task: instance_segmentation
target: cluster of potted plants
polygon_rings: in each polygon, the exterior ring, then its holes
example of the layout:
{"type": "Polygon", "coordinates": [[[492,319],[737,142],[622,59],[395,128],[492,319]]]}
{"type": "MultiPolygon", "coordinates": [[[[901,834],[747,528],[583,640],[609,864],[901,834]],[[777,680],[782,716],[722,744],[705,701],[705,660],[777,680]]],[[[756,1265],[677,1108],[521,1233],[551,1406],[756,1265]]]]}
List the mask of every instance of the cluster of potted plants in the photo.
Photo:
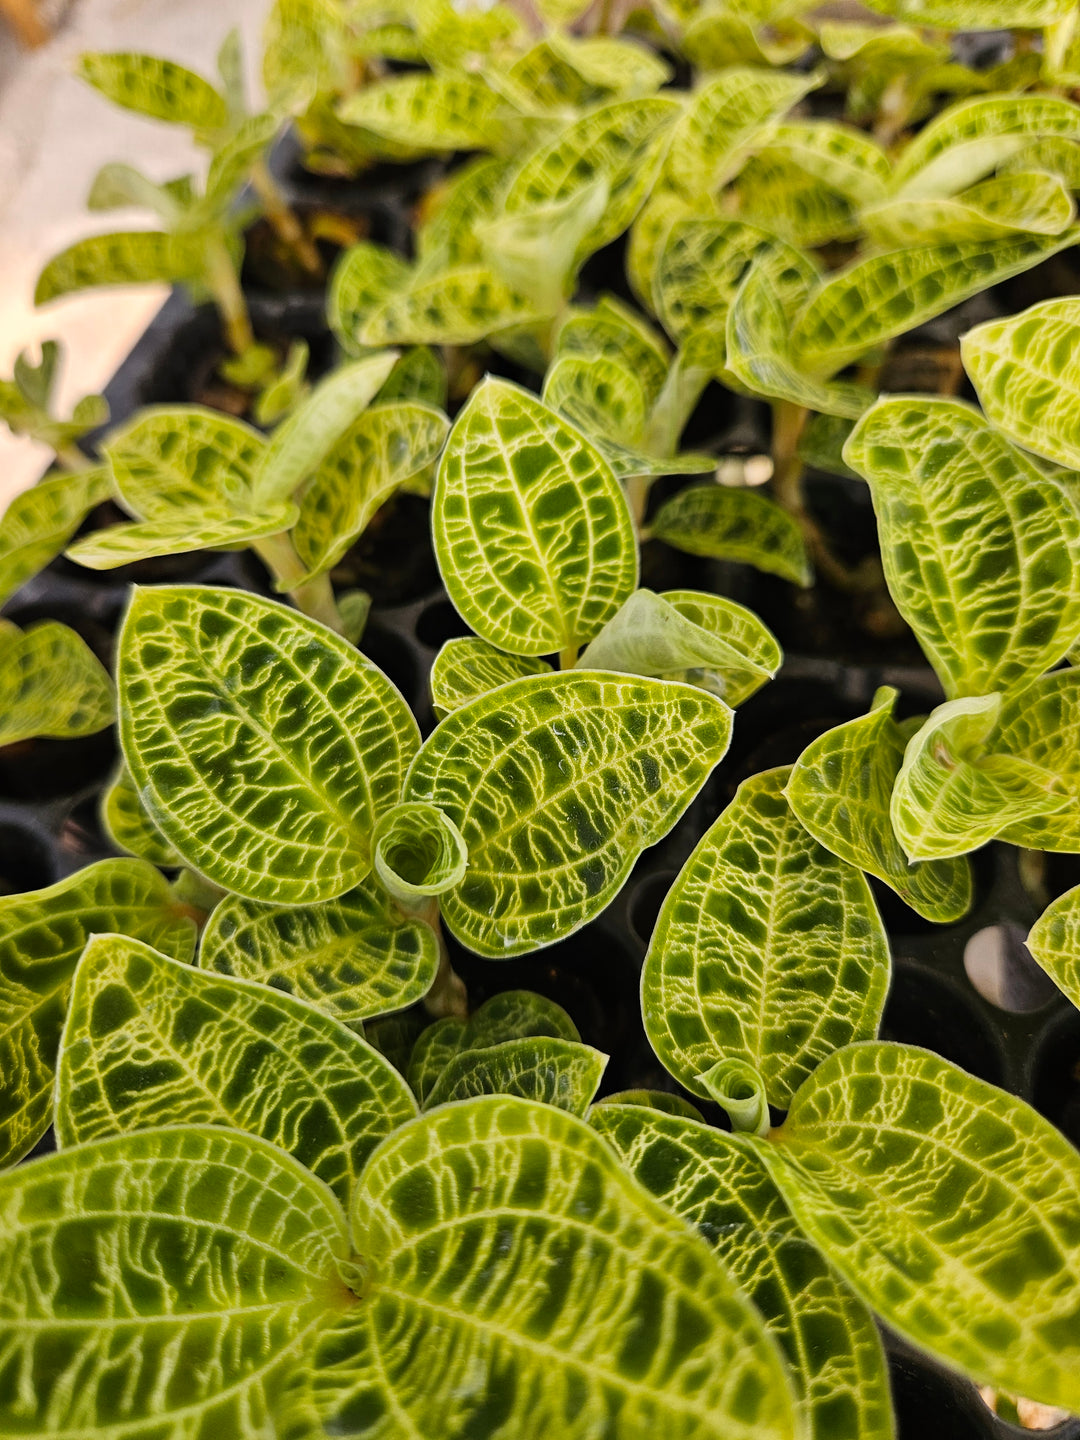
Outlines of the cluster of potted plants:
{"type": "Polygon", "coordinates": [[[982,903],[970,856],[1010,846],[1041,914],[1028,948],[1067,1004],[1080,1005],[1080,890],[1052,884],[1050,862],[1080,852],[1079,300],[1067,253],[1080,239],[1080,30],[1072,0],[878,0],[858,21],[827,20],[802,0],[659,0],[637,10],[540,0],[529,10],[437,0],[275,0],[263,60],[267,108],[247,105],[234,38],[221,48],[218,83],[147,55],[85,55],[81,73],[110,100],[193,132],[209,171],[157,185],[125,163],[104,168],[90,206],[145,205],[160,228],[92,237],[51,260],[38,283],[40,303],[82,287],[167,279],[217,308],[215,351],[176,392],[53,414],[54,345],[0,386],[2,417],[56,449],[56,466],[0,519],[0,595],[26,627],[0,621],[1,755],[46,769],[116,723],[111,773],[45,822],[68,847],[59,878],[0,901],[0,1434],[127,1440],[527,1437],[872,1440],[914,1434],[883,1345],[981,1385],[983,1435],[1010,1433],[996,1416],[1063,1426],[1080,1410],[1080,1154],[1037,1107],[901,1034],[882,1039],[897,934],[956,925],[982,903]],[[788,638],[883,680],[861,712],[756,735],[788,638]],[[639,904],[640,1001],[605,927],[632,875],[661,882],[651,911],[639,904]],[[385,637],[416,612],[439,618],[430,673],[411,684],[415,641],[385,637]],[[408,536],[415,590],[390,578],[396,533],[408,536]],[[72,594],[116,633],[59,618],[72,594]]]}

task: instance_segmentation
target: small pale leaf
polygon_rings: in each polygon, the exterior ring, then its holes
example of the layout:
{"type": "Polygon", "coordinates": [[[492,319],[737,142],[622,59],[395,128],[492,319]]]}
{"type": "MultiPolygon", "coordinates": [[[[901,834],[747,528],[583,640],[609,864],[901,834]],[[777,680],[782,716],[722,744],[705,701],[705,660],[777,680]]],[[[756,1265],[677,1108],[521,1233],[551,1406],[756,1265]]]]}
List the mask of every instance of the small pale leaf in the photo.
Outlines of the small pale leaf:
{"type": "Polygon", "coordinates": [[[485,147],[498,138],[498,96],[478,75],[414,73],[392,76],[359,89],[338,106],[338,117],[348,124],[358,126],[403,145],[423,151],[442,152],[485,147]]]}
{"type": "Polygon", "coordinates": [[[929,241],[995,240],[1025,233],[1059,235],[1076,219],[1076,208],[1070,192],[1057,176],[1039,172],[1003,175],[971,187],[958,196],[912,199],[902,195],[863,210],[860,220],[868,236],[880,248],[924,245],[929,241]]]}
{"type": "Polygon", "coordinates": [[[239,547],[285,531],[295,523],[300,512],[297,506],[290,503],[268,505],[257,514],[221,515],[202,519],[194,505],[186,515],[140,523],[117,525],[93,532],[70,547],[66,553],[69,558],[92,570],[108,570],[142,559],[194,552],[221,547],[239,547]]]}
{"type": "Polygon", "coordinates": [[[48,478],[14,496],[0,520],[0,603],[4,602],[62,551],[89,510],[111,496],[113,488],[111,476],[105,467],[95,467],[87,470],[48,478]]]}
{"type": "Polygon", "coordinates": [[[1080,887],[1076,887],[1056,898],[1038,919],[1027,938],[1027,950],[1076,1008],[1080,1008],[1080,887]]]}
{"type": "Polygon", "coordinates": [[[708,484],[689,487],[662,505],[651,522],[650,535],[686,553],[746,563],[805,587],[811,583],[812,572],[803,537],[796,521],[776,503],[752,489],[737,489],[708,484]]]}
{"type": "Polygon", "coordinates": [[[56,621],[39,621],[22,633],[7,621],[0,630],[0,746],[36,737],[68,738],[96,733],[114,723],[115,701],[112,683],[103,666],[76,631],[56,621]]]}
{"type": "Polygon", "coordinates": [[[1001,836],[1009,843],[1032,849],[1080,853],[1080,671],[1072,668],[1047,674],[1030,685],[1006,696],[993,740],[994,750],[1023,759],[1053,776],[1066,787],[1070,798],[1066,807],[1053,814],[1035,817],[1011,825],[1001,836]]]}
{"type": "Polygon", "coordinates": [[[551,666],[544,660],[509,655],[496,649],[487,642],[473,637],[464,637],[448,640],[440,650],[433,664],[429,681],[433,708],[440,719],[472,700],[512,681],[528,675],[550,673],[551,666]]]}
{"type": "Polygon", "coordinates": [[[100,813],[102,826],[113,843],[124,851],[163,867],[179,867],[182,863],[181,858],[162,834],[140,802],[138,792],[125,764],[121,762],[111,781],[102,794],[100,813]]]}
{"type": "Polygon", "coordinates": [[[561,1038],[533,1037],[509,1040],[477,1050],[464,1048],[444,1067],[424,1102],[424,1109],[483,1095],[503,1094],[550,1105],[583,1117],[599,1086],[608,1058],[590,1046],[561,1038]]]}
{"type": "Polygon", "coordinates": [[[156,231],[133,231],[94,236],[77,242],[50,260],[38,277],[34,294],[35,304],[42,305],[67,294],[94,287],[140,285],[154,282],[189,283],[201,280],[204,264],[203,248],[197,235],[187,232],[174,234],[156,231]]]}
{"type": "Polygon", "coordinates": [[[200,75],[173,61],[139,53],[84,52],[78,58],[78,74],[114,104],[153,119],[186,126],[198,132],[218,130],[228,122],[226,104],[220,93],[200,75]]]}

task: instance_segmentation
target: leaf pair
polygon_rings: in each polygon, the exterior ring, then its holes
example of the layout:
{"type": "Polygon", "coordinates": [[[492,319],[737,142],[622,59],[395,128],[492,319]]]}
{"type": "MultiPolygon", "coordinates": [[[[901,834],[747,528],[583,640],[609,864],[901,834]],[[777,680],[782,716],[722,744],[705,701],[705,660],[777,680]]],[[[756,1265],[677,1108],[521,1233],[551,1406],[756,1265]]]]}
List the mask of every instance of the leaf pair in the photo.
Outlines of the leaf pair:
{"type": "Polygon", "coordinates": [[[12,381],[0,380],[0,417],[16,435],[25,435],[58,451],[71,447],[89,431],[105,423],[108,418],[108,404],[101,395],[86,395],[75,404],[70,421],[57,420],[52,413],[52,400],[60,354],[58,342],[48,340],[41,343],[41,361],[34,367],[25,351],[15,358],[12,381]]]}
{"type": "Polygon", "coordinates": [[[123,747],[140,799],[161,831],[189,865],[240,896],[282,904],[305,904],[342,895],[370,873],[375,826],[401,802],[434,806],[459,830],[469,854],[467,874],[441,898],[442,912],[453,933],[478,952],[498,957],[536,948],[567,935],[602,909],[620,888],[640,850],[665,835],[728,746],[731,712],[723,702],[689,685],[578,672],[520,679],[455,711],[423,746],[405,701],[375,666],[326,628],[277,604],[238,592],[163,587],[137,592],[121,634],[119,668],[123,747]]]}

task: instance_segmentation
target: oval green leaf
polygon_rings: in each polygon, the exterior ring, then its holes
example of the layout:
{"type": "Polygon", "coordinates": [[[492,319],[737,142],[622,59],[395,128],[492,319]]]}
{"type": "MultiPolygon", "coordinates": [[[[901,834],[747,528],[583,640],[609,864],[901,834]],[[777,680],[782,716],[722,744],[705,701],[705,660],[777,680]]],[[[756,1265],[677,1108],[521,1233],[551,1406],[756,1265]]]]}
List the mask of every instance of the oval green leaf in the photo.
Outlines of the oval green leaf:
{"type": "Polygon", "coordinates": [[[0,621],[0,746],[36,737],[68,738],[96,733],[114,722],[116,708],[112,682],[99,660],[75,631],[57,621],[40,621],[22,633],[8,621],[0,621]]]}
{"type": "Polygon", "coordinates": [[[0,603],[4,603],[21,587],[62,551],[89,511],[112,495],[112,478],[107,468],[102,466],[71,474],[48,478],[13,497],[0,520],[0,603]]]}
{"type": "Polygon", "coordinates": [[[1080,852],[1080,671],[1072,668],[1051,673],[1005,698],[993,740],[994,751],[1018,758],[1055,777],[1068,791],[1069,803],[1057,812],[1016,822],[1003,831],[1002,838],[1011,844],[1040,850],[1080,852]]]}
{"type": "Polygon", "coordinates": [[[416,724],[403,698],[381,671],[334,632],[291,609],[252,594],[192,586],[136,590],[121,632],[118,665],[123,750],[141,799],[156,824],[189,865],[224,888],[253,899],[299,904],[336,897],[358,883],[370,870],[370,836],[379,815],[398,801],[406,767],[420,744],[416,724]]]}
{"type": "Polygon", "coordinates": [[[146,54],[130,53],[83,52],[78,58],[77,66],[80,76],[116,105],[156,120],[186,126],[198,132],[215,131],[225,126],[228,118],[225,101],[220,93],[197,73],[175,62],[146,54]]]}
{"type": "Polygon", "coordinates": [[[705,484],[688,487],[660,507],[649,526],[649,535],[689,554],[744,563],[802,586],[811,584],[812,572],[802,533],[795,519],[772,500],[752,489],[705,484]]]}
{"type": "Polygon", "coordinates": [[[620,890],[639,854],[669,831],[729,747],[732,712],[722,701],[700,689],[667,681],[620,678],[600,672],[573,671],[518,680],[457,710],[439,725],[411,766],[404,798],[425,801],[442,809],[460,830],[469,851],[469,868],[461,885],[442,896],[441,913],[453,935],[480,954],[499,959],[537,949],[566,937],[601,911],[620,890]]]}
{"type": "Polygon", "coordinates": [[[118,848],[162,867],[179,867],[182,863],[181,858],[162,834],[140,802],[138,792],[126,765],[121,761],[102,795],[99,813],[104,831],[118,848]]]}
{"type": "Polygon", "coordinates": [[[436,656],[429,679],[433,708],[439,720],[468,702],[503,685],[528,675],[551,673],[551,667],[546,661],[510,655],[496,649],[485,641],[472,637],[459,637],[447,641],[436,656]]]}
{"type": "Polygon", "coordinates": [[[1036,922],[1027,938],[1027,950],[1075,1007],[1080,1008],[1080,887],[1076,887],[1055,899],[1036,922]]]}
{"type": "Polygon", "coordinates": [[[533,1037],[505,1041],[479,1050],[463,1049],[446,1064],[428,1093],[423,1106],[427,1110],[446,1103],[484,1095],[503,1094],[553,1106],[577,1116],[584,1116],[601,1081],[609,1057],[591,1047],[578,1042],[552,1037],[533,1037]]]}

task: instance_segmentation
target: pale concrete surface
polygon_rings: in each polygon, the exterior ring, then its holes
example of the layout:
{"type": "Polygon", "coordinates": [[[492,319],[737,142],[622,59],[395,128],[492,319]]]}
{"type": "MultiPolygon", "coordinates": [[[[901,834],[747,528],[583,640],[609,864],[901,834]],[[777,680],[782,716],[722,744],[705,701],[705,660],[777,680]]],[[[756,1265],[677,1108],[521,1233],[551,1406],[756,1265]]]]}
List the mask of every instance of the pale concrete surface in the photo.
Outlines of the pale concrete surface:
{"type": "MultiPolygon", "coordinates": [[[[52,254],[88,234],[153,225],[145,212],[131,210],[91,216],[83,207],[96,170],[107,161],[125,160],[160,181],[190,170],[205,171],[206,158],[188,142],[186,131],[149,121],[113,106],[73,74],[75,56],[86,49],[143,51],[173,58],[213,78],[215,53],[231,27],[241,29],[251,89],[256,85],[261,30],[270,0],[74,0],[52,41],[35,52],[17,53],[10,36],[0,25],[0,375],[9,376],[17,353],[50,337],[61,340],[66,357],[59,385],[59,413],[66,416],[80,395],[102,388],[166,297],[162,286],[97,291],[66,298],[36,311],[32,291],[39,271],[52,254]]],[[[0,508],[42,473],[50,452],[14,437],[0,423],[0,508]]]]}

